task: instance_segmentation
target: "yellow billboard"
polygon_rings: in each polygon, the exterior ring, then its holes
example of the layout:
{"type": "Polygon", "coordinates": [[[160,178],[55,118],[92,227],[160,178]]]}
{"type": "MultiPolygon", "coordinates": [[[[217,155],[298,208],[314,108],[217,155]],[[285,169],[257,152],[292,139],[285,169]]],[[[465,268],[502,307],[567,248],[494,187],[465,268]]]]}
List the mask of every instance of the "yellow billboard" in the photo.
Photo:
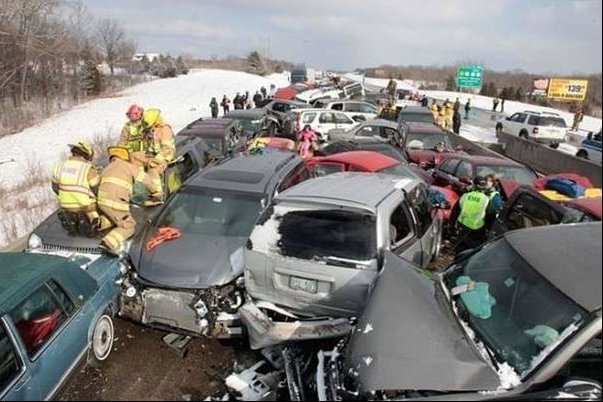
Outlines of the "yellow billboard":
{"type": "Polygon", "coordinates": [[[550,79],[548,87],[547,96],[550,99],[561,101],[584,101],[586,96],[588,81],[586,80],[564,79],[550,79]]]}

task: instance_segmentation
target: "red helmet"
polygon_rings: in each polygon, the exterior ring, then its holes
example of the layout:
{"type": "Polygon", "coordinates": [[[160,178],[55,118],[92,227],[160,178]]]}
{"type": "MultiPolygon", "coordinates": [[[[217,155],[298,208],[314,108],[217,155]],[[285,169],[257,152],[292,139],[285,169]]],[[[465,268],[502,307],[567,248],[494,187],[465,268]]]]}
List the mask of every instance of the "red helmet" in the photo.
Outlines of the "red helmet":
{"type": "Polygon", "coordinates": [[[128,109],[126,113],[126,116],[132,121],[136,121],[141,119],[143,114],[144,110],[142,107],[135,104],[132,104],[128,109]]]}

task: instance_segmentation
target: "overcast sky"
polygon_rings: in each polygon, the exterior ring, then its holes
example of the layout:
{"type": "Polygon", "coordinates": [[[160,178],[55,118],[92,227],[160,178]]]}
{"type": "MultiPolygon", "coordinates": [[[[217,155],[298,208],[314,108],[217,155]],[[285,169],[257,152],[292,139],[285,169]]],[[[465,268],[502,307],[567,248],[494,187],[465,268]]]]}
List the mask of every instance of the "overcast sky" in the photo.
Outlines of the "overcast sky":
{"type": "Polygon", "coordinates": [[[383,64],[406,65],[447,65],[465,62],[478,62],[494,70],[522,69],[529,72],[570,74],[576,72],[593,73],[602,71],[602,0],[507,1],[495,0],[206,0],[83,0],[95,19],[114,17],[122,24],[131,38],[137,41],[139,51],[166,53],[177,55],[185,53],[202,58],[231,55],[246,56],[251,50],[259,50],[273,57],[294,62],[304,62],[314,67],[346,70],[383,64]]]}

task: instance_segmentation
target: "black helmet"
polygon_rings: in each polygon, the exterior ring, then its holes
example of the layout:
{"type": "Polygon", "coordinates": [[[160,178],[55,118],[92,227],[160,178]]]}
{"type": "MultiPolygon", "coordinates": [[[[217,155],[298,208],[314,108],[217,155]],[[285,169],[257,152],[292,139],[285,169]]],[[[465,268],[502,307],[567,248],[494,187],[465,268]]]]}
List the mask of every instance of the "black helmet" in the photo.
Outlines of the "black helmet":
{"type": "Polygon", "coordinates": [[[487,181],[485,177],[483,176],[476,176],[474,180],[474,185],[476,189],[481,190],[486,190],[487,186],[487,181]]]}

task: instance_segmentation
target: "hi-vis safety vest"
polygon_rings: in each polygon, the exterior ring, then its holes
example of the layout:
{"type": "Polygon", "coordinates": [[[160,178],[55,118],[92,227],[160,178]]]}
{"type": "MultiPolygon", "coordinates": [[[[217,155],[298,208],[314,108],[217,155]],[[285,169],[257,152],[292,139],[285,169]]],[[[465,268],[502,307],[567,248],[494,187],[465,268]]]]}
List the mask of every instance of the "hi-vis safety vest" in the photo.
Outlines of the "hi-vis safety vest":
{"type": "Polygon", "coordinates": [[[472,191],[462,196],[459,202],[461,209],[458,222],[470,229],[475,230],[481,229],[485,224],[485,218],[490,198],[482,192],[472,191]]]}
{"type": "Polygon", "coordinates": [[[90,171],[93,167],[88,161],[69,159],[58,163],[54,166],[53,175],[53,180],[58,186],[58,196],[60,207],[67,210],[78,210],[87,209],[96,202],[96,198],[90,187],[98,186],[98,176],[94,183],[90,183],[88,179],[90,171]]]}
{"type": "Polygon", "coordinates": [[[143,129],[141,124],[137,125],[129,123],[127,126],[128,135],[126,145],[130,152],[147,151],[147,143],[144,138],[143,129]]]}

